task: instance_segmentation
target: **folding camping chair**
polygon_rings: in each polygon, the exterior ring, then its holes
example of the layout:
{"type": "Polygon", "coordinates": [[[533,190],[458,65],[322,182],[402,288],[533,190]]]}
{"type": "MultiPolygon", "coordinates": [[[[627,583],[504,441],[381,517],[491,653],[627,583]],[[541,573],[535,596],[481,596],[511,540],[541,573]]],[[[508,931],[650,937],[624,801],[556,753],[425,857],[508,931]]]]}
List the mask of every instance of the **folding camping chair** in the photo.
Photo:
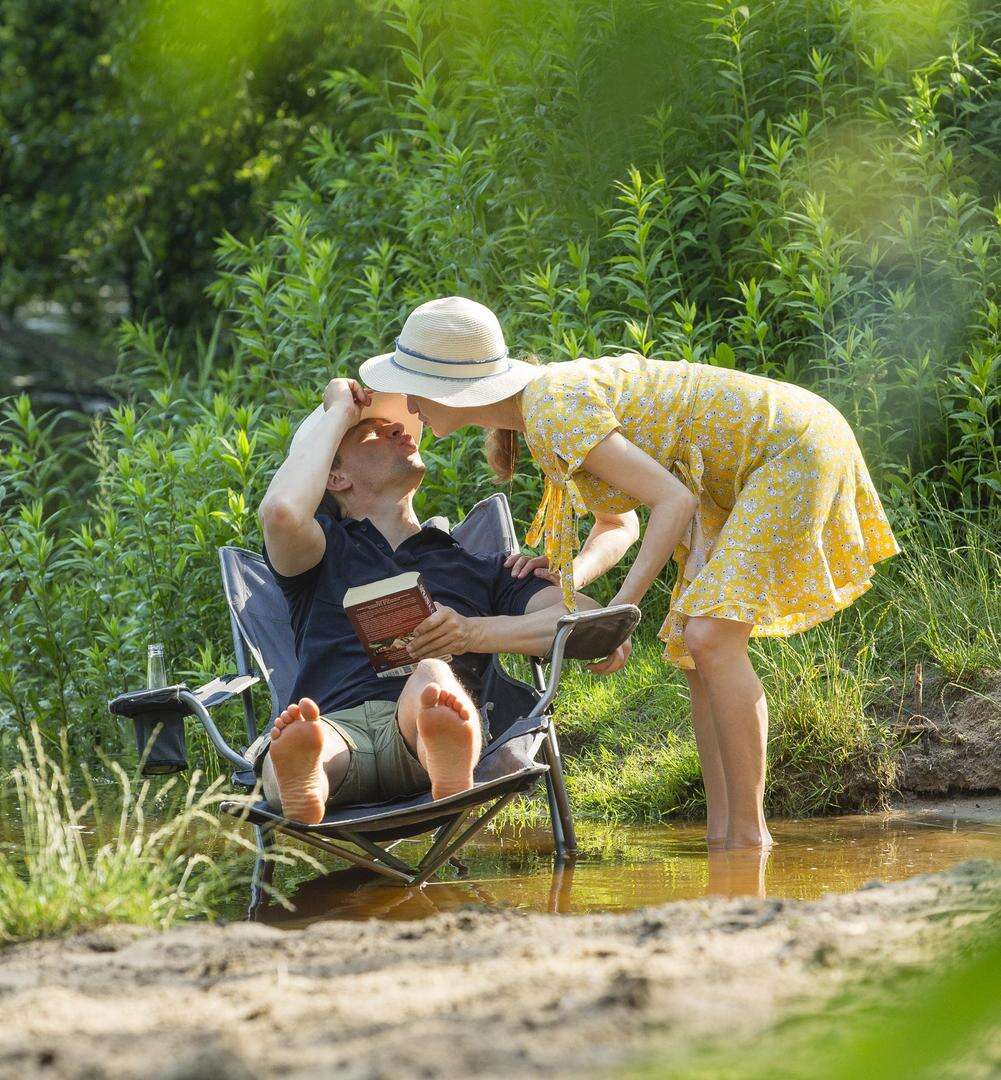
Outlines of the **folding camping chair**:
{"type": "MultiPolygon", "coordinates": [[[[377,804],[343,806],[330,810],[319,824],[309,825],[285,818],[264,802],[224,801],[220,809],[254,825],[258,850],[251,909],[258,904],[274,863],[266,857],[276,832],[287,834],[308,845],[407,886],[422,886],[517,795],[530,791],[540,779],[545,781],[556,857],[560,860],[577,849],[573,818],[563,778],[558,742],[549,708],[555,696],[564,658],[597,659],[608,655],[631,634],[641,617],[637,607],[626,605],[561,617],[550,655],[548,680],[539,660],[531,660],[535,688],[508,675],[495,655],[490,659],[477,704],[489,721],[491,740],[474,771],[474,788],[436,801],[427,793],[377,804]],[[432,844],[415,866],[390,851],[397,841],[433,832],[432,844]]],[[[222,547],[220,553],[224,591],[229,610],[238,675],[216,680],[194,691],[183,686],[121,695],[108,705],[113,713],[133,717],[146,772],[170,772],[186,767],[182,719],[190,714],[199,720],[220,756],[234,765],[233,783],[248,792],[258,783],[251,762],[227,744],[207,710],[239,695],[243,702],[249,743],[259,735],[250,686],[260,680],[249,672],[251,658],[268,685],[272,706],[267,728],[288,704],[297,668],[292,631],[283,594],[261,555],[234,547],[222,547]]],[[[451,534],[472,552],[510,554],[519,548],[507,498],[497,493],[477,504],[451,534]]]]}

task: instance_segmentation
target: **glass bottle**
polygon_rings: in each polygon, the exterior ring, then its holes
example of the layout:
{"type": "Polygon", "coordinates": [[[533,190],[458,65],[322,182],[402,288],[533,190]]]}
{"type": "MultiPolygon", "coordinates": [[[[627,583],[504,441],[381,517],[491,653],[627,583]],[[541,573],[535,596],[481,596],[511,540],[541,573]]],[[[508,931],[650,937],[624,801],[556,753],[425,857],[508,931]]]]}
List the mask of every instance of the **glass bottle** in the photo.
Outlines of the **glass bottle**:
{"type": "Polygon", "coordinates": [[[167,686],[167,680],[163,652],[163,646],[159,644],[149,644],[148,651],[147,684],[148,689],[159,689],[167,686]]]}

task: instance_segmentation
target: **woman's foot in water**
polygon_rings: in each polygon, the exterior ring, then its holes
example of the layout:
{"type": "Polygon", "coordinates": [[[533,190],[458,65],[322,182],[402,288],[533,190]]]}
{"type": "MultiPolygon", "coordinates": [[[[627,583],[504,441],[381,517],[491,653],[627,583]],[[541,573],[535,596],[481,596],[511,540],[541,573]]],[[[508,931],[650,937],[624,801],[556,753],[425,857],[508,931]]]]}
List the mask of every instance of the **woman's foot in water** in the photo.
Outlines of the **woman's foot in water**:
{"type": "Polygon", "coordinates": [[[319,718],[319,709],[312,699],[303,697],[299,703],[287,707],[276,720],[272,731],[269,755],[273,764],[280,795],[283,816],[307,824],[316,824],[322,820],[329,795],[329,781],[322,763],[325,739],[324,724],[319,718]]]}
{"type": "Polygon", "coordinates": [[[731,829],[728,833],[726,841],[726,850],[747,850],[756,849],[762,851],[768,851],[773,847],[774,841],[766,825],[762,821],[760,825],[741,830],[731,829]]]}

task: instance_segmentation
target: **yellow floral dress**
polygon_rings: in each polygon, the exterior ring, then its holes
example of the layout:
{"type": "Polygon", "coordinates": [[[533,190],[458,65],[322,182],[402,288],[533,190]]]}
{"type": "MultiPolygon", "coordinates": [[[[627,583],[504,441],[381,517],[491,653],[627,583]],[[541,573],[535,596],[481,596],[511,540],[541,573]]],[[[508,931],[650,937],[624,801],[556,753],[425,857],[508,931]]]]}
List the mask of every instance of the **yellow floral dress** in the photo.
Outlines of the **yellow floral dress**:
{"type": "Polygon", "coordinates": [[[753,623],[752,636],[785,636],[813,627],[846,607],[870,587],[874,564],[899,551],[851,427],[831,404],[804,388],[740,371],[629,355],[549,364],[522,392],[526,443],[546,477],[543,500],[527,539],[534,546],[544,535],[546,555],[563,576],[564,597],[572,610],[572,560],[577,547],[576,516],[587,510],[617,514],[635,508],[635,500],[580,468],[590,450],[615,430],[671,471],[699,498],[698,512],[673,556],[679,567],[668,616],[660,632],[667,659],[681,668],[694,668],[682,635],[687,616],[708,616],[753,623]]]}

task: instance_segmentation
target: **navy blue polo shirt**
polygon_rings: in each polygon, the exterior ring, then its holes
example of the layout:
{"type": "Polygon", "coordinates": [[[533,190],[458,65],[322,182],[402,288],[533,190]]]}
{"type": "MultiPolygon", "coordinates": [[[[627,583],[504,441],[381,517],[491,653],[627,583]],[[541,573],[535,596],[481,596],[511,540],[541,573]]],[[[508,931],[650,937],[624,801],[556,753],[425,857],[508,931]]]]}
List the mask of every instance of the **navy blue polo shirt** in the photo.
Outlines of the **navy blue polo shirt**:
{"type": "MultiPolygon", "coordinates": [[[[407,678],[378,678],[341,605],[346,589],[407,572],[420,571],[432,599],[466,616],[522,615],[531,597],[551,583],[534,575],[516,580],[504,565],[505,554],[476,554],[466,551],[448,534],[430,525],[404,540],[395,551],[369,519],[336,520],[325,514],[315,516],[326,537],[326,550],[318,565],[292,578],[279,574],[272,566],[265,547],[262,553],[286,597],[300,666],[291,694],[294,701],[305,695],[314,699],[322,713],[358,706],[366,700],[397,701],[407,678]]],[[[482,654],[468,654],[453,659],[452,667],[475,700],[489,657],[482,654]]]]}

